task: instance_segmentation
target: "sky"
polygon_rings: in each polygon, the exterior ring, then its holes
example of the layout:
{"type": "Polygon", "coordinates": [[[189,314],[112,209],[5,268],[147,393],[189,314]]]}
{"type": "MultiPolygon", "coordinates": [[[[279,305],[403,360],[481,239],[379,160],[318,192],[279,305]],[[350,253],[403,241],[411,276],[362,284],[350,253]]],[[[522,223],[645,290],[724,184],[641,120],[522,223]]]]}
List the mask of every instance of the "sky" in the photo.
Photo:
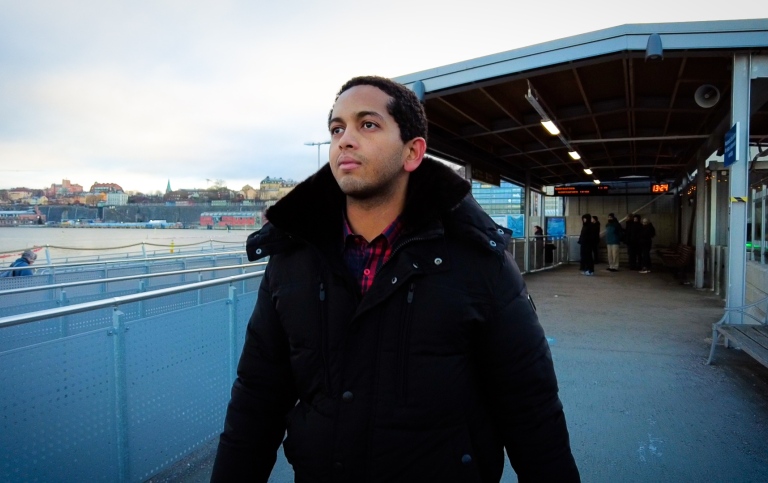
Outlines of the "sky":
{"type": "Polygon", "coordinates": [[[765,17],[754,0],[732,0],[715,8],[705,8],[699,0],[647,0],[632,7],[610,0],[515,2],[507,0],[346,2],[235,0],[198,1],[194,0],[0,0],[0,190],[21,187],[41,189],[67,179],[88,189],[94,183],[118,183],[127,192],[163,193],[169,180],[173,189],[208,188],[219,180],[235,191],[247,184],[255,187],[267,176],[301,181],[318,169],[318,150],[324,163],[328,158],[328,145],[306,147],[306,143],[328,141],[327,116],[340,85],[356,75],[399,76],[470,59],[625,24],[699,21],[765,17]]]}

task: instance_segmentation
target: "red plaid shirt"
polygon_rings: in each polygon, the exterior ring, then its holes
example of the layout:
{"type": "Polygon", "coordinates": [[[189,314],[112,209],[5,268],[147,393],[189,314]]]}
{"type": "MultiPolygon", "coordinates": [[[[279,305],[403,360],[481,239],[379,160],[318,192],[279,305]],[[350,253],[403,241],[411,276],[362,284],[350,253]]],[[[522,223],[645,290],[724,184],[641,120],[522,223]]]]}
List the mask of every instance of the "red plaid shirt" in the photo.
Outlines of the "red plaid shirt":
{"type": "Polygon", "coordinates": [[[344,247],[342,256],[347,266],[357,281],[362,293],[365,294],[371,286],[377,272],[390,256],[394,245],[402,231],[403,227],[400,217],[396,218],[384,231],[369,243],[361,236],[353,233],[345,217],[343,233],[344,237],[344,247]]]}

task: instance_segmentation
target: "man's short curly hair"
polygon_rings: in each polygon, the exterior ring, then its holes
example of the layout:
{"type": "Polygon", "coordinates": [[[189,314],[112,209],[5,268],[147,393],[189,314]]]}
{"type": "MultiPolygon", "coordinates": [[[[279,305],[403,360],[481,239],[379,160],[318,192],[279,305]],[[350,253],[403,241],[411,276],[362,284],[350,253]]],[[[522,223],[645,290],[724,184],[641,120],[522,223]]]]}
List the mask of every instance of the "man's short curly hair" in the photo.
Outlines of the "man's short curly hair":
{"type": "MultiPolygon", "coordinates": [[[[427,138],[427,118],[423,107],[415,93],[403,85],[386,78],[377,76],[359,76],[351,79],[342,86],[336,96],[335,101],[343,93],[353,87],[361,85],[367,85],[376,87],[392,98],[387,106],[388,112],[394,119],[399,127],[401,139],[404,143],[418,137],[427,138]]],[[[329,118],[329,125],[332,114],[332,109],[329,118]]]]}

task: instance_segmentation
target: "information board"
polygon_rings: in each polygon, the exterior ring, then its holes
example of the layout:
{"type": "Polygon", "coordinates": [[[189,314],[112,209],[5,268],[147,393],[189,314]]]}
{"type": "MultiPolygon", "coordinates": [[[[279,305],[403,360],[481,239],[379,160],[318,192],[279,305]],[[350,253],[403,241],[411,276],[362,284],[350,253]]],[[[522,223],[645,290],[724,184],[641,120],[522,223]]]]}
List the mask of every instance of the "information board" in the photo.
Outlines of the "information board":
{"type": "Polygon", "coordinates": [[[604,195],[609,194],[610,187],[606,185],[597,185],[571,186],[565,185],[567,186],[554,186],[554,196],[577,196],[600,195],[604,195]]]}

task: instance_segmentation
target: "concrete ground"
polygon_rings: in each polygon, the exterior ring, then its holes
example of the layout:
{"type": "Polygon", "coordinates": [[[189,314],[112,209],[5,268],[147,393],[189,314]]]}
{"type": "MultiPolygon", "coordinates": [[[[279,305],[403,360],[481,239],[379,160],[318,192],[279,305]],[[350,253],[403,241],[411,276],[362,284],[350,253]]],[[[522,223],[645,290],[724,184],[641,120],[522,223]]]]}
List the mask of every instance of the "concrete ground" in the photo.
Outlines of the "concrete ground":
{"type": "MultiPolygon", "coordinates": [[[[583,276],[574,264],[524,276],[551,345],[571,437],[572,449],[584,482],[768,482],[768,370],[740,350],[718,348],[714,365],[705,365],[711,341],[711,324],[721,316],[723,304],[711,291],[698,291],[674,278],[670,273],[658,270],[646,275],[626,270],[614,273],[606,272],[604,264],[597,265],[595,277],[583,276]]],[[[208,482],[215,446],[215,441],[150,482],[208,482]]],[[[269,482],[284,483],[293,481],[293,473],[281,454],[269,482]]],[[[507,463],[502,483],[517,482],[514,472],[507,463]]]]}

